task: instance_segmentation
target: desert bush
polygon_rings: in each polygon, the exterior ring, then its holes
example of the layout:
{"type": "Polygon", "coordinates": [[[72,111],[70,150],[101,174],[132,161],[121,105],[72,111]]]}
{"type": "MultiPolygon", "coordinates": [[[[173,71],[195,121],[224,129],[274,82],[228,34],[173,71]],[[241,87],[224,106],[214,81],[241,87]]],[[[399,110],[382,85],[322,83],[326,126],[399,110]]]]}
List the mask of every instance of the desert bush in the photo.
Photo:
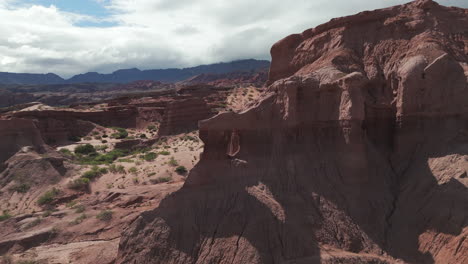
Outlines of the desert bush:
{"type": "Polygon", "coordinates": [[[139,137],[144,139],[147,138],[146,134],[140,134],[139,137]]]}
{"type": "Polygon", "coordinates": [[[15,184],[12,188],[11,186],[10,191],[21,193],[25,193],[30,189],[30,185],[26,183],[17,183],[19,184],[15,184]]]}
{"type": "Polygon", "coordinates": [[[175,169],[176,173],[178,173],[179,175],[183,175],[187,173],[187,169],[183,166],[179,166],[175,169]]]}
{"type": "Polygon", "coordinates": [[[73,154],[69,149],[63,148],[59,150],[62,154],[69,156],[73,155],[73,154]]]}
{"type": "Polygon", "coordinates": [[[170,153],[169,151],[160,151],[158,154],[167,156],[171,154],[170,153]]]}
{"type": "Polygon", "coordinates": [[[171,158],[168,163],[169,165],[174,166],[174,167],[179,165],[178,162],[173,158],[175,157],[171,157],[171,158]]]}
{"type": "Polygon", "coordinates": [[[94,148],[98,151],[104,151],[108,149],[108,145],[99,145],[94,148]]]}
{"type": "Polygon", "coordinates": [[[163,177],[159,177],[155,179],[150,179],[150,182],[153,184],[163,183],[168,182],[172,180],[172,177],[168,176],[161,176],[163,177]]]}
{"type": "Polygon", "coordinates": [[[90,144],[84,144],[86,145],[81,145],[76,147],[74,151],[77,154],[88,155],[96,152],[96,149],[90,144]]]}
{"type": "Polygon", "coordinates": [[[113,128],[116,132],[112,134],[111,135],[112,138],[121,139],[127,138],[128,137],[128,133],[126,129],[122,128],[116,128],[118,127],[114,128],[113,128]]]}
{"type": "Polygon", "coordinates": [[[46,192],[41,196],[38,198],[37,203],[39,205],[43,205],[50,204],[60,192],[60,190],[59,190],[54,187],[53,189],[46,192]]]}
{"type": "Polygon", "coordinates": [[[129,168],[128,172],[132,173],[133,174],[137,174],[138,170],[136,167],[133,167],[129,168]]]}
{"type": "Polygon", "coordinates": [[[157,154],[153,152],[148,152],[150,153],[146,153],[143,157],[144,160],[147,161],[152,161],[156,159],[157,158],[157,154]]]}
{"type": "Polygon", "coordinates": [[[111,164],[108,168],[110,172],[115,173],[119,173],[124,174],[126,173],[125,168],[121,165],[119,165],[111,164]]]}
{"type": "Polygon", "coordinates": [[[111,210],[104,210],[100,212],[96,217],[98,219],[102,221],[110,221],[112,219],[113,213],[111,210]]]}
{"type": "Polygon", "coordinates": [[[89,187],[90,178],[83,178],[83,177],[74,180],[68,183],[68,188],[71,189],[76,190],[80,190],[87,191],[89,187]]]}
{"type": "Polygon", "coordinates": [[[77,225],[83,222],[85,218],[86,220],[87,216],[87,215],[83,213],[84,214],[82,214],[69,223],[71,225],[77,225]]]}
{"type": "Polygon", "coordinates": [[[10,218],[11,218],[11,216],[8,211],[4,210],[6,211],[3,211],[2,215],[0,215],[0,222],[4,221],[10,218]]]}

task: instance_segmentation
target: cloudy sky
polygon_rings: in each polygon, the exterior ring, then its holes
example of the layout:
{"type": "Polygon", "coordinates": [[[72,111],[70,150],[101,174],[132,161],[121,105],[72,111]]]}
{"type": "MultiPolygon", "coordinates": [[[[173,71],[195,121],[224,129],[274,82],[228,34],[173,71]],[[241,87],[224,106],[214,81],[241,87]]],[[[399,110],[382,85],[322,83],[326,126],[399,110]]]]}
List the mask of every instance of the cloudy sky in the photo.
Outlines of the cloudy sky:
{"type": "MultiPolygon", "coordinates": [[[[380,8],[408,2],[403,0],[296,0],[292,1],[276,0],[0,0],[0,71],[44,73],[53,72],[65,77],[84,72],[93,71],[108,73],[118,69],[136,67],[141,69],[183,67],[247,58],[270,59],[269,50],[272,44],[287,35],[299,32],[325,22],[334,17],[348,15],[364,10],[380,8]]],[[[442,4],[468,7],[468,0],[439,0],[442,4]]]]}

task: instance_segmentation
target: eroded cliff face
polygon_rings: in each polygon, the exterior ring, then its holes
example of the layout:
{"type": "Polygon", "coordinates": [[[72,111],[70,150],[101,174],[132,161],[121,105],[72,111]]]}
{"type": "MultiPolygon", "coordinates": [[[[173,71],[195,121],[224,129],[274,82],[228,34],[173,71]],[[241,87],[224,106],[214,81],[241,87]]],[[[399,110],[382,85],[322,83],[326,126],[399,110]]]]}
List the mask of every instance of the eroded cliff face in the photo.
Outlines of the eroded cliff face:
{"type": "MultiPolygon", "coordinates": [[[[14,118],[9,120],[4,120],[0,119],[0,136],[2,139],[0,142],[0,164],[1,164],[12,156],[17,152],[23,147],[31,147],[38,152],[42,152],[44,149],[44,143],[40,133],[33,121],[25,119],[14,118]]],[[[0,167],[0,172],[2,169],[0,167]]]]}
{"type": "Polygon", "coordinates": [[[468,84],[468,9],[442,7],[433,1],[424,0],[335,20],[300,34],[289,36],[273,46],[269,88],[257,105],[241,114],[224,113],[200,123],[200,136],[206,145],[200,161],[191,172],[183,188],[163,200],[157,209],[143,214],[124,232],[120,245],[118,263],[420,263],[468,263],[467,227],[468,211],[468,84]]]}

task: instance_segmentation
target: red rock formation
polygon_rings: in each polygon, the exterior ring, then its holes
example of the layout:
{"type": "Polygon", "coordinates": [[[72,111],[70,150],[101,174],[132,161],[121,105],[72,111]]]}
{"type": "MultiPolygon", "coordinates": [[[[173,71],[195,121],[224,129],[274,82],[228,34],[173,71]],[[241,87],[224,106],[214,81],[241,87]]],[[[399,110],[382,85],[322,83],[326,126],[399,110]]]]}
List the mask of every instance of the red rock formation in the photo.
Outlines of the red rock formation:
{"type": "Polygon", "coordinates": [[[209,118],[213,115],[210,109],[207,104],[203,99],[197,98],[191,98],[189,99],[176,100],[168,104],[165,110],[161,124],[159,128],[158,134],[162,136],[165,135],[175,134],[195,130],[198,128],[198,121],[209,118]]]}
{"type": "Polygon", "coordinates": [[[119,249],[118,263],[393,263],[397,262],[422,263],[468,263],[467,235],[468,199],[466,172],[468,165],[468,70],[468,9],[442,7],[431,0],[422,0],[403,5],[333,20],[303,33],[290,36],[275,44],[271,52],[273,57],[268,91],[256,106],[240,114],[224,113],[201,123],[200,135],[206,146],[200,161],[190,174],[181,190],[162,201],[157,209],[143,214],[124,232],[119,249]]]}
{"type": "Polygon", "coordinates": [[[0,120],[0,164],[1,164],[16,153],[23,147],[31,147],[35,149],[39,152],[43,152],[44,144],[39,131],[32,120],[14,118],[9,120],[0,120]]]}

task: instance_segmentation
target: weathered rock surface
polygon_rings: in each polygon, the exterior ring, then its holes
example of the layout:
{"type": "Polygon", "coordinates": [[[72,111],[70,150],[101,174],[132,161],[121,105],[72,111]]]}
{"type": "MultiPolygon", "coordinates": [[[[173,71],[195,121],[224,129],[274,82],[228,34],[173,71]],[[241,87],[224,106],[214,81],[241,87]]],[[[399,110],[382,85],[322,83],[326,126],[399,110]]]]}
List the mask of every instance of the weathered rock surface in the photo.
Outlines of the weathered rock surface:
{"type": "Polygon", "coordinates": [[[198,121],[206,119],[214,115],[204,99],[199,98],[188,98],[190,99],[177,100],[172,102],[167,105],[159,130],[158,135],[167,135],[180,133],[189,131],[194,130],[198,128],[198,121]]]}
{"type": "Polygon", "coordinates": [[[468,66],[468,9],[442,7],[431,0],[420,0],[408,4],[337,19],[313,29],[285,38],[274,45],[271,51],[273,57],[268,90],[256,106],[242,113],[224,113],[200,123],[200,136],[206,145],[201,160],[191,172],[183,188],[163,200],[155,210],[143,213],[124,233],[120,243],[117,263],[464,263],[468,262],[467,228],[468,210],[468,194],[466,172],[468,165],[468,66]]]}
{"type": "Polygon", "coordinates": [[[0,138],[3,140],[0,140],[0,165],[5,161],[12,156],[23,147],[31,147],[39,151],[43,150],[44,144],[39,131],[35,125],[31,120],[25,119],[14,118],[9,120],[4,120],[0,119],[0,138]]]}

